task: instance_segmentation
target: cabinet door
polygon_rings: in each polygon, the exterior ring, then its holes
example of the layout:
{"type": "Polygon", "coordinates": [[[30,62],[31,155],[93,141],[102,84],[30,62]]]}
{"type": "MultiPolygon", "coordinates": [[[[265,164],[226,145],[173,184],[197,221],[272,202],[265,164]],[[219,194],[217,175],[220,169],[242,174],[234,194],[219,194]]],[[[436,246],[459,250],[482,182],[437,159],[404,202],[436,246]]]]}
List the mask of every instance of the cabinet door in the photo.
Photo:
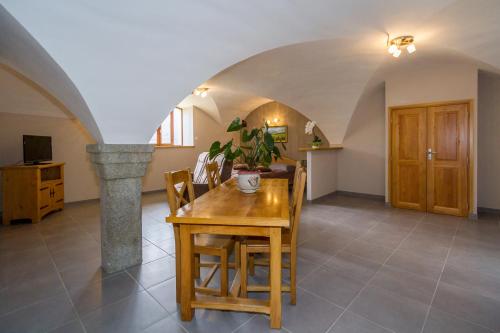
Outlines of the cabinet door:
{"type": "Polygon", "coordinates": [[[40,189],[40,194],[39,198],[40,202],[39,208],[42,213],[42,214],[46,211],[50,210],[52,204],[52,200],[51,195],[52,187],[48,184],[43,186],[40,189]]]}
{"type": "Polygon", "coordinates": [[[61,182],[53,185],[53,198],[52,198],[54,207],[55,206],[59,206],[63,204],[64,200],[64,186],[63,182],[61,182]]]}

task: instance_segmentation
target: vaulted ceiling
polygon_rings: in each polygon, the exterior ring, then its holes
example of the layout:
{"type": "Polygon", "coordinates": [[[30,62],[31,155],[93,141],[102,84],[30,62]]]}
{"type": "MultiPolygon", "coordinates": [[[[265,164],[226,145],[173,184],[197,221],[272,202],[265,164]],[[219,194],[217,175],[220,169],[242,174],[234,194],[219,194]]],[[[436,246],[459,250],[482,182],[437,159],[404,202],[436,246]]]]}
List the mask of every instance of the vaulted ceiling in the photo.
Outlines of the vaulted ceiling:
{"type": "Polygon", "coordinates": [[[209,107],[214,118],[225,123],[236,115],[244,115],[262,103],[273,99],[287,104],[320,123],[323,131],[331,143],[341,142],[357,103],[366,87],[376,81],[383,81],[383,70],[399,66],[410,58],[398,63],[388,55],[385,46],[387,32],[394,36],[402,34],[415,34],[418,51],[414,58],[422,62],[435,57],[459,58],[477,64],[478,68],[493,70],[500,68],[500,0],[424,0],[414,1],[392,0],[317,0],[313,2],[304,0],[211,1],[157,0],[145,2],[112,0],[108,1],[74,1],[54,0],[49,3],[36,1],[1,0],[0,19],[3,33],[0,37],[0,60],[44,87],[70,109],[99,141],[110,143],[146,143],[153,130],[170,109],[201,84],[209,86],[214,105],[209,107]]]}

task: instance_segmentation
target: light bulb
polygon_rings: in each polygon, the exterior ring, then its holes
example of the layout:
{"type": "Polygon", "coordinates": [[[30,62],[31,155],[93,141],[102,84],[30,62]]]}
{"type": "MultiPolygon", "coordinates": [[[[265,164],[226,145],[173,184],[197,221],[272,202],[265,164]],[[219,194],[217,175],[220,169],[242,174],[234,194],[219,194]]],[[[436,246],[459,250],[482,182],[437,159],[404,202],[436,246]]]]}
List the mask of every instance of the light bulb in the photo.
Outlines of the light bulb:
{"type": "Polygon", "coordinates": [[[268,125],[272,122],[270,120],[266,120],[266,122],[268,125]]]}
{"type": "Polygon", "coordinates": [[[396,44],[391,44],[388,49],[388,52],[391,54],[393,54],[398,48],[396,44]]]}
{"type": "Polygon", "coordinates": [[[400,56],[401,52],[401,50],[399,49],[397,49],[392,53],[393,57],[399,58],[398,57],[400,56]]]}
{"type": "Polygon", "coordinates": [[[278,123],[279,119],[278,118],[274,118],[274,123],[278,123]]]}
{"type": "Polygon", "coordinates": [[[209,93],[205,90],[206,91],[201,92],[200,96],[203,98],[205,98],[208,94],[209,93]]]}
{"type": "Polygon", "coordinates": [[[410,54],[416,51],[416,48],[414,44],[413,43],[409,45],[408,44],[407,49],[408,53],[410,53],[410,54]]]}
{"type": "Polygon", "coordinates": [[[193,93],[194,95],[199,96],[201,94],[200,90],[196,89],[193,91],[193,93]]]}

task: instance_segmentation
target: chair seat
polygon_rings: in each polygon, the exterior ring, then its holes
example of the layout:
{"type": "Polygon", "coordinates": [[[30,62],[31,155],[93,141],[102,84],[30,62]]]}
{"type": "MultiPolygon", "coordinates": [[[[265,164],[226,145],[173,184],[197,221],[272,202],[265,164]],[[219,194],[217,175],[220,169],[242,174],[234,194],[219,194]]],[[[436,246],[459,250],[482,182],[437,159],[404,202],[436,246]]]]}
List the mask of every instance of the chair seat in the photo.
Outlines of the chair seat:
{"type": "MultiPolygon", "coordinates": [[[[248,237],[244,242],[248,248],[249,253],[250,252],[254,252],[251,250],[256,250],[258,249],[260,251],[266,248],[269,248],[270,243],[268,237],[248,237]]],[[[282,232],[282,249],[288,252],[290,248],[291,244],[291,236],[290,231],[286,230],[282,232]]]]}
{"type": "Polygon", "coordinates": [[[218,235],[198,234],[195,238],[195,246],[200,247],[216,249],[220,250],[225,249],[231,250],[234,246],[234,239],[230,236],[218,235]]]}

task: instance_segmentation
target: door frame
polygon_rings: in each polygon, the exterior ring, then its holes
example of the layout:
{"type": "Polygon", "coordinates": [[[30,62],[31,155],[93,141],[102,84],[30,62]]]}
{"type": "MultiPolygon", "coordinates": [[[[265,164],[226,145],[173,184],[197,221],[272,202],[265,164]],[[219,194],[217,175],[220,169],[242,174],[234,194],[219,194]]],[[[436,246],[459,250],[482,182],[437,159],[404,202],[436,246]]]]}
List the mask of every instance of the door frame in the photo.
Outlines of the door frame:
{"type": "Polygon", "coordinates": [[[474,210],[474,190],[474,148],[474,133],[476,125],[474,121],[475,117],[474,103],[474,99],[466,99],[464,100],[453,100],[438,102],[423,103],[393,106],[387,107],[387,119],[388,117],[386,132],[388,139],[388,146],[386,149],[388,156],[387,163],[388,177],[386,185],[387,186],[388,204],[392,207],[392,196],[393,192],[392,185],[392,145],[393,141],[392,134],[392,114],[395,109],[405,109],[423,107],[443,106],[457,104],[468,104],[468,142],[467,157],[468,161],[467,170],[467,182],[468,186],[467,191],[467,197],[468,215],[471,216],[474,210]]]}

